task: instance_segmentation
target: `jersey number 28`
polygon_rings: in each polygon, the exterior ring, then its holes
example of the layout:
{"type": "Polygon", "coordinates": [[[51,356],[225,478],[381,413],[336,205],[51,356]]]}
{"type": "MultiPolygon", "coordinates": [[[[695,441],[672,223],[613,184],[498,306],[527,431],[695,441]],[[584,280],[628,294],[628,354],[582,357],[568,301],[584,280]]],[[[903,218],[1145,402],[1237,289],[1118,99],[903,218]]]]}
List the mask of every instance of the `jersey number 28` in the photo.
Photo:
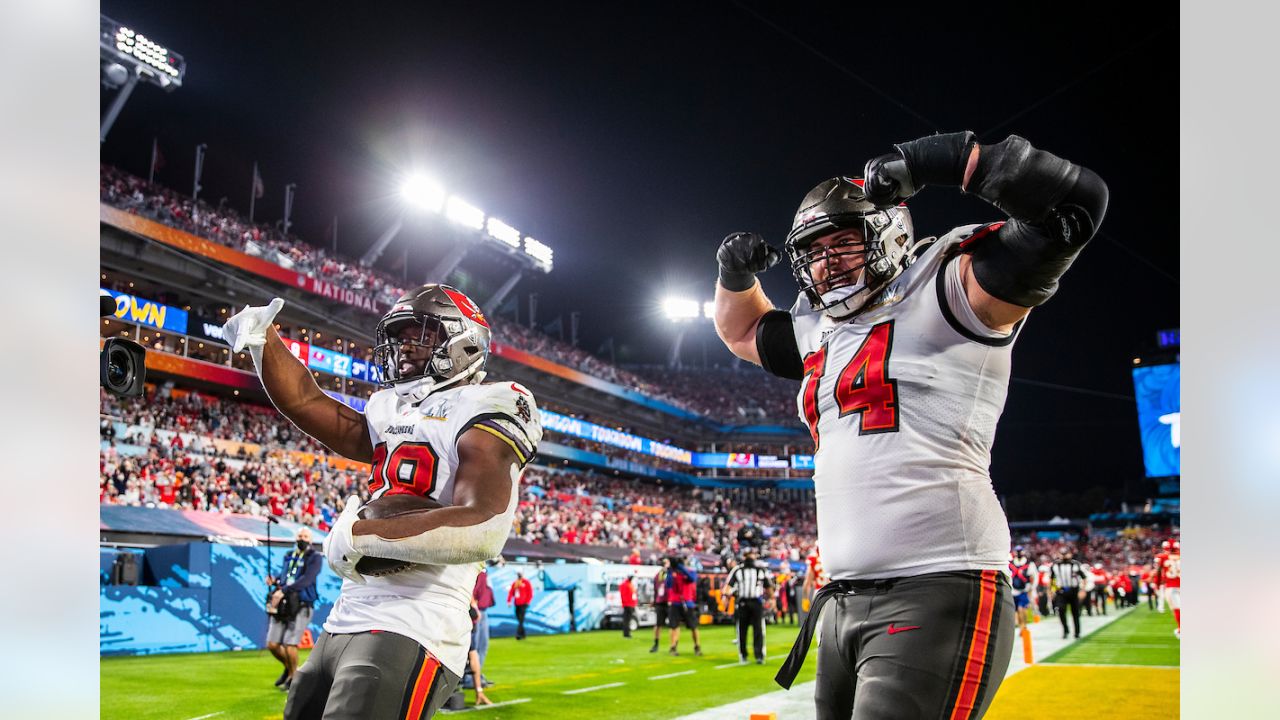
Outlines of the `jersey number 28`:
{"type": "Polygon", "coordinates": [[[387,492],[414,494],[427,497],[435,489],[438,460],[438,455],[427,442],[401,442],[392,452],[388,453],[387,444],[383,442],[377,444],[374,449],[372,473],[369,482],[370,493],[377,493],[387,486],[387,492]]]}
{"type": "MultiPolygon", "coordinates": [[[[836,379],[834,394],[840,418],[856,413],[860,415],[859,435],[898,431],[897,381],[888,376],[889,362],[893,333],[893,321],[886,321],[872,327],[866,338],[836,379]]],[[[816,448],[820,440],[818,427],[819,417],[818,396],[820,383],[825,371],[828,346],[824,345],[804,359],[804,385],[802,393],[803,410],[816,448]]]]}

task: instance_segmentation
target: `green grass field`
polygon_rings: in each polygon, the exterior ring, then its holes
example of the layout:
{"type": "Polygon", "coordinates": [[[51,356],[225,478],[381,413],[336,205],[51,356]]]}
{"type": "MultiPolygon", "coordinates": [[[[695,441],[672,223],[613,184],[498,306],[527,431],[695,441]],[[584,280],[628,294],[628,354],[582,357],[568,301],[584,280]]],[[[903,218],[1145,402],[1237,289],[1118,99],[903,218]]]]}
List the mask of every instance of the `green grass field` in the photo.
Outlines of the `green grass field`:
{"type": "MultiPolygon", "coordinates": [[[[481,710],[485,718],[573,720],[577,718],[617,717],[643,719],[670,718],[779,689],[772,678],[794,639],[795,626],[769,627],[769,661],[764,665],[718,667],[738,660],[731,626],[708,626],[701,629],[704,657],[695,657],[687,629],[682,632],[679,658],[666,655],[665,631],[660,653],[649,654],[653,629],[643,627],[632,640],[624,640],[617,630],[557,636],[535,636],[520,642],[507,638],[492,640],[485,672],[496,684],[485,692],[496,703],[528,699],[522,703],[481,710]],[[617,683],[614,687],[568,695],[564,692],[617,683]]],[[[105,720],[214,720],[280,718],[286,696],[271,685],[282,667],[265,651],[101,659],[101,717],[105,720]]],[[[796,682],[812,681],[816,665],[811,655],[796,682]]],[[[474,701],[474,692],[466,692],[468,704],[474,701]]]]}
{"type": "Polygon", "coordinates": [[[1045,659],[1043,663],[1166,666],[1178,666],[1180,662],[1180,641],[1173,636],[1174,623],[1171,612],[1155,613],[1140,605],[1124,617],[1091,634],[1082,640],[1061,650],[1045,659]]]}

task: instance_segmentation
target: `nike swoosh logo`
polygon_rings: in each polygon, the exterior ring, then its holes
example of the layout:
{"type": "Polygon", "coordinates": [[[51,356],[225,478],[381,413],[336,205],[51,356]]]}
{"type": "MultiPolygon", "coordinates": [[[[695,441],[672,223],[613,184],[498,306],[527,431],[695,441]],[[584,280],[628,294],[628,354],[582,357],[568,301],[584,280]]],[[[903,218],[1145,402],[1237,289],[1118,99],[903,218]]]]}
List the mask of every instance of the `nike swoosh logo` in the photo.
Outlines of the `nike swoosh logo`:
{"type": "Polygon", "coordinates": [[[527,395],[527,393],[523,391],[514,383],[511,384],[511,389],[518,393],[523,395],[527,395]]]}
{"type": "Polygon", "coordinates": [[[914,626],[896,627],[891,623],[888,628],[888,634],[893,635],[902,632],[918,629],[922,626],[914,626]]]}

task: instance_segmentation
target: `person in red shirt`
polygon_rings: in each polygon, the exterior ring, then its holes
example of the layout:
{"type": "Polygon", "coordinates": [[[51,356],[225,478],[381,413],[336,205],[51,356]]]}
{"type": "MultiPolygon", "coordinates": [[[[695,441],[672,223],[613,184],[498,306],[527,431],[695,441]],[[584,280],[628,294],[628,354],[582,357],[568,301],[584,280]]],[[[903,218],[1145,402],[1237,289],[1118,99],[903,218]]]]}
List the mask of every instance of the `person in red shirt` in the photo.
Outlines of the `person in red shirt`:
{"type": "Polygon", "coordinates": [[[1091,571],[1094,583],[1093,596],[1094,606],[1099,610],[1101,615],[1107,615],[1107,610],[1106,605],[1109,585],[1111,580],[1101,563],[1096,563],[1093,567],[1091,571]]]}
{"type": "Polygon", "coordinates": [[[509,605],[514,604],[515,615],[518,623],[516,639],[521,640],[525,639],[526,633],[524,624],[527,611],[533,597],[533,589],[531,583],[524,577],[522,572],[517,572],[517,579],[510,587],[507,600],[509,605]]]}
{"type": "Polygon", "coordinates": [[[1164,589],[1164,597],[1173,613],[1176,625],[1174,635],[1180,639],[1180,616],[1181,612],[1180,601],[1180,541],[1174,540],[1168,553],[1164,555],[1157,572],[1161,579],[1164,589]]]}
{"type": "Polygon", "coordinates": [[[1154,561],[1154,576],[1156,588],[1156,601],[1157,611],[1161,613],[1165,613],[1165,607],[1166,595],[1165,590],[1164,567],[1171,550],[1171,543],[1168,539],[1161,543],[1161,552],[1156,555],[1154,561]]]}
{"type": "Polygon", "coordinates": [[[635,588],[633,583],[635,575],[632,573],[621,583],[620,588],[621,602],[623,609],[623,637],[630,639],[631,637],[632,624],[635,618],[637,602],[635,588]]]}

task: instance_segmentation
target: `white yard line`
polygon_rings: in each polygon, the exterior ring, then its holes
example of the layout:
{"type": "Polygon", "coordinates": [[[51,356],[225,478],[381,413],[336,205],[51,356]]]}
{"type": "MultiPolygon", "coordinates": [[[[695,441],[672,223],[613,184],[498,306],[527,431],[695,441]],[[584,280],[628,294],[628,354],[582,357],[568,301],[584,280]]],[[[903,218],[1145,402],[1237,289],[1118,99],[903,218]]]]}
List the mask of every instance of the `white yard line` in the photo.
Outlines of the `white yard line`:
{"type": "Polygon", "coordinates": [[[613,683],[567,691],[563,691],[562,694],[567,695],[574,695],[584,693],[592,692],[600,690],[622,686],[626,684],[625,682],[616,682],[618,683],[613,683]]]}
{"type": "Polygon", "coordinates": [[[732,663],[716,666],[713,668],[717,670],[732,667],[744,666],[750,663],[746,662],[734,662],[732,663]]]}
{"type": "Polygon", "coordinates": [[[224,714],[225,711],[218,711],[220,712],[212,713],[189,719],[191,720],[204,720],[218,716],[224,714]]]}
{"type": "Polygon", "coordinates": [[[523,698],[514,700],[500,702],[482,706],[475,706],[459,710],[452,710],[442,709],[441,712],[445,714],[456,714],[475,711],[481,711],[506,706],[530,702],[533,698],[523,698]]]}
{"type": "Polygon", "coordinates": [[[685,671],[662,675],[649,677],[648,680],[659,680],[681,676],[693,674],[697,672],[696,670],[688,670],[685,671]]]}

